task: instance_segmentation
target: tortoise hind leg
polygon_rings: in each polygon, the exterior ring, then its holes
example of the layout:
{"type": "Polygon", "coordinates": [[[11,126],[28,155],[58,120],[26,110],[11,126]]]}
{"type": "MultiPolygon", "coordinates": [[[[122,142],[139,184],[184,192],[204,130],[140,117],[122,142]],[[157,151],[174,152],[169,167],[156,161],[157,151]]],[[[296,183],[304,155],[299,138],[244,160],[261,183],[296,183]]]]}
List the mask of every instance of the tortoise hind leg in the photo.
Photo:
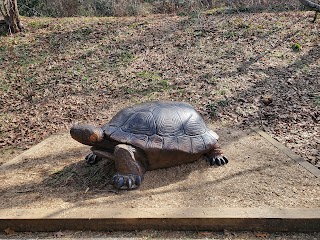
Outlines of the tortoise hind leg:
{"type": "Polygon", "coordinates": [[[208,158],[207,159],[211,166],[216,164],[217,165],[219,166],[224,165],[228,163],[228,158],[224,156],[220,147],[216,144],[215,144],[214,148],[206,154],[204,155],[208,158]]]}
{"type": "Polygon", "coordinates": [[[139,187],[143,178],[143,176],[146,170],[145,164],[146,162],[146,158],[142,150],[133,147],[129,145],[120,144],[115,147],[114,154],[115,165],[117,172],[112,179],[112,183],[116,188],[121,189],[133,189],[139,187]]]}

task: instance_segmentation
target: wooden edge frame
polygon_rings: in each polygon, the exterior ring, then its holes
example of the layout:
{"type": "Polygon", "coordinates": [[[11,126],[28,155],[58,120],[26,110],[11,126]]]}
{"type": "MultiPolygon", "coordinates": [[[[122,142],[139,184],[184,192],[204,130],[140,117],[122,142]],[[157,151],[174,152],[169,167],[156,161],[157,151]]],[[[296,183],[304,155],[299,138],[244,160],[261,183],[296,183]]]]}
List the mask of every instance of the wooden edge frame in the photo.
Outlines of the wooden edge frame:
{"type": "MultiPolygon", "coordinates": [[[[268,207],[258,208],[111,208],[96,208],[76,207],[66,209],[60,208],[40,209],[42,208],[28,209],[0,209],[0,231],[7,229],[11,229],[15,231],[57,231],[61,230],[100,231],[123,231],[153,229],[158,230],[221,231],[225,230],[234,231],[259,231],[274,232],[278,231],[303,232],[320,232],[320,208],[272,208],[268,207]]],[[[272,138],[264,132],[258,129],[252,129],[303,166],[303,162],[307,163],[317,170],[314,166],[307,162],[272,138]]],[[[16,158],[12,163],[19,162],[20,158],[16,158]]]]}
{"type": "Polygon", "coordinates": [[[234,231],[272,231],[313,232],[320,231],[320,208],[302,208],[227,208],[123,208],[109,209],[103,208],[81,208],[77,207],[72,209],[0,209],[0,231],[10,228],[15,231],[48,231],[71,230],[112,231],[127,230],[125,231],[150,229],[161,230],[185,230],[202,231],[200,230],[221,231],[225,230],[234,231]]]}
{"type": "Polygon", "coordinates": [[[293,152],[288,148],[283,145],[274,139],[269,135],[265,132],[256,127],[251,129],[260,135],[276,147],[288,156],[311,173],[318,178],[320,178],[320,170],[316,167],[302,158],[302,157],[298,155],[293,152]]]}

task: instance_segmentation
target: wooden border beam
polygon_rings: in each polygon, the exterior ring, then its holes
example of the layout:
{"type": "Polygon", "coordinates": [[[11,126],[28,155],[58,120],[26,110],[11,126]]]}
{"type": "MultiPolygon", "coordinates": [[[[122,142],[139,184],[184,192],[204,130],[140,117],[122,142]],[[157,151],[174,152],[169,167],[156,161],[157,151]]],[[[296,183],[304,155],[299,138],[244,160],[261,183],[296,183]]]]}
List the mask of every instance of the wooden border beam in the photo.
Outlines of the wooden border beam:
{"type": "Polygon", "coordinates": [[[270,135],[265,132],[261,130],[257,127],[253,127],[255,128],[250,128],[264,138],[269,142],[272,144],[285,154],[292,159],[297,163],[303,167],[315,176],[315,177],[320,178],[320,170],[316,167],[304,159],[300,156],[296,154],[288,148],[280,143],[276,140],[271,137],[270,135]]]}
{"type": "Polygon", "coordinates": [[[114,209],[98,208],[73,208],[69,209],[0,209],[0,231],[10,228],[15,231],[33,231],[88,230],[94,231],[143,230],[149,229],[160,230],[200,230],[221,231],[225,230],[234,231],[262,231],[273,232],[278,231],[311,232],[320,231],[320,208],[289,208],[186,208],[118,208],[114,209]]]}

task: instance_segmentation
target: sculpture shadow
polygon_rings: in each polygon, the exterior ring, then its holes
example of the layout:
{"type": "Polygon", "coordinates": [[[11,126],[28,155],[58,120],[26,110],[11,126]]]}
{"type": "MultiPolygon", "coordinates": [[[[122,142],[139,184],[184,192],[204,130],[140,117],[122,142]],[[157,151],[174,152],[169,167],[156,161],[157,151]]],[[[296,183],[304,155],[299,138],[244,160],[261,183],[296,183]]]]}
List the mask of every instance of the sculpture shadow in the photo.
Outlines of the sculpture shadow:
{"type": "MultiPolygon", "coordinates": [[[[104,159],[94,165],[90,165],[84,160],[65,166],[63,169],[47,176],[41,183],[45,188],[50,188],[57,189],[58,193],[60,188],[67,188],[74,192],[89,192],[96,194],[109,192],[114,193],[120,192],[124,190],[116,190],[111,183],[112,178],[116,172],[116,170],[114,162],[107,159],[104,159]]],[[[178,182],[185,180],[193,171],[205,169],[211,166],[202,158],[194,162],[169,168],[159,169],[147,172],[144,177],[144,181],[139,189],[146,190],[159,188],[178,182]]],[[[94,196],[89,196],[90,198],[94,196]]]]}

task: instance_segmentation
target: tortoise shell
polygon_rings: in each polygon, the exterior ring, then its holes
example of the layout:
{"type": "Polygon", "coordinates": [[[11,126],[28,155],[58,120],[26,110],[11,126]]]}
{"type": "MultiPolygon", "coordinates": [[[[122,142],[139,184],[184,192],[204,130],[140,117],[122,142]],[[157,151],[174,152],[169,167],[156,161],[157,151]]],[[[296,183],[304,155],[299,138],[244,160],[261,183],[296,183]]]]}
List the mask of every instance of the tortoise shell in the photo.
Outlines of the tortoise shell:
{"type": "Polygon", "coordinates": [[[194,154],[198,156],[210,151],[217,142],[218,135],[207,127],[203,119],[190,104],[180,102],[159,101],[161,102],[154,102],[144,103],[125,108],[117,113],[108,124],[102,126],[105,136],[110,139],[118,142],[132,145],[141,149],[148,155],[154,158],[162,154],[174,153],[176,155],[194,154]]]}

